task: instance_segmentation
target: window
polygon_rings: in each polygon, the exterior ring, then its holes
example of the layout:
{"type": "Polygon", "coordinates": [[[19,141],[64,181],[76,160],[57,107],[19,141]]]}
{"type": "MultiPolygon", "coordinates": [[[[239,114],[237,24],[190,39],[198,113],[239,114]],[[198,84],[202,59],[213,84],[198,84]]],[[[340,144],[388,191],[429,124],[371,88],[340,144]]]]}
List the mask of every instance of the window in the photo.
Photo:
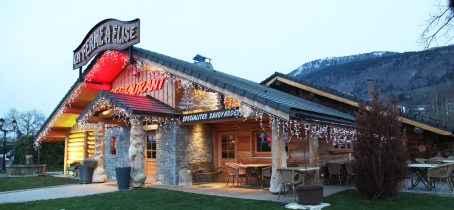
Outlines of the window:
{"type": "Polygon", "coordinates": [[[335,138],[330,135],[329,140],[330,138],[329,144],[330,142],[330,151],[333,153],[346,153],[353,152],[352,140],[351,137],[343,138],[335,138]]]}
{"type": "Polygon", "coordinates": [[[222,159],[235,159],[235,139],[234,135],[223,135],[221,136],[222,148],[222,159]]]}
{"type": "Polygon", "coordinates": [[[149,158],[154,159],[156,158],[156,135],[147,135],[146,155],[147,157],[145,158],[149,158]]]}
{"type": "Polygon", "coordinates": [[[110,154],[115,155],[116,153],[116,136],[111,136],[110,139],[110,154]]]}
{"type": "MultiPolygon", "coordinates": [[[[258,131],[253,131],[252,134],[252,152],[253,156],[258,157],[271,157],[272,155],[272,144],[273,138],[272,140],[271,130],[262,130],[258,131]]],[[[285,150],[287,154],[288,152],[289,138],[287,132],[284,133],[285,137],[285,150]]]]}

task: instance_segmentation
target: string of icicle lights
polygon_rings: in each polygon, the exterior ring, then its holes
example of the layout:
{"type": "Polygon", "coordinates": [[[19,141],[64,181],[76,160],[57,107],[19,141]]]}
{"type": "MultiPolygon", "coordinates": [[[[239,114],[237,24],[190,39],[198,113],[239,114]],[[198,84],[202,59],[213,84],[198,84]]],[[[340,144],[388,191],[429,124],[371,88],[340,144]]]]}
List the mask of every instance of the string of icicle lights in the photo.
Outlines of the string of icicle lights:
{"type": "MultiPolygon", "coordinates": [[[[269,128],[276,122],[278,130],[283,129],[289,133],[289,139],[295,136],[299,139],[306,137],[309,130],[313,138],[326,138],[328,129],[327,125],[310,124],[305,121],[295,120],[287,120],[240,101],[230,96],[225,95],[215,90],[176,75],[168,73],[162,69],[150,64],[138,60],[139,73],[148,75],[148,78],[158,78],[164,75],[167,77],[164,82],[166,85],[173,84],[177,84],[176,93],[182,90],[184,102],[178,108],[189,113],[204,111],[218,110],[224,107],[224,109],[235,109],[238,107],[239,114],[235,114],[235,117],[243,117],[245,122],[249,116],[255,117],[256,122],[260,122],[261,128],[265,130],[263,123],[263,117],[265,113],[269,118],[269,128]],[[302,128],[305,132],[301,133],[302,128]]],[[[85,114],[78,123],[85,129],[92,129],[94,125],[88,122],[88,117],[93,115],[102,105],[114,111],[114,118],[124,122],[128,126],[129,120],[140,119],[146,122],[146,124],[158,124],[159,127],[175,129],[180,123],[179,119],[173,118],[155,117],[131,114],[121,108],[114,105],[109,101],[101,97],[95,103],[85,114]]],[[[66,110],[73,103],[80,93],[80,88],[85,84],[81,82],[78,86],[64,102],[51,121],[39,135],[35,142],[35,146],[47,135],[54,123],[58,121],[66,110]]],[[[106,57],[102,57],[94,66],[92,70],[86,75],[86,80],[90,81],[95,73],[101,69],[105,62],[112,62],[119,63],[124,67],[128,66],[129,57],[114,50],[109,50],[106,57]]],[[[349,129],[330,126],[330,139],[335,142],[354,140],[356,136],[356,129],[349,129]]],[[[105,124],[105,127],[112,128],[120,128],[122,125],[110,124],[105,124]]],[[[169,95],[168,99],[175,96],[169,95]]]]}

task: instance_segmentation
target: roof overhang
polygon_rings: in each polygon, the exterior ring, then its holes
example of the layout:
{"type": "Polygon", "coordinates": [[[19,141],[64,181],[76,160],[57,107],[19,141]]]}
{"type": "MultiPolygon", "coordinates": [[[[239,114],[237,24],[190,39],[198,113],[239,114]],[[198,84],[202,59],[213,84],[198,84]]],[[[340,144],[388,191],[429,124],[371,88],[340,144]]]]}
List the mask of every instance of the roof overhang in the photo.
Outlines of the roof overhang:
{"type": "MultiPolygon", "coordinates": [[[[283,77],[278,73],[261,83],[269,86],[276,81],[279,81],[292,86],[326,97],[344,103],[357,107],[359,107],[359,104],[366,101],[356,101],[348,98],[353,97],[343,93],[341,97],[340,94],[329,93],[329,90],[325,91],[318,89],[320,88],[315,88],[311,86],[302,84],[283,77]]],[[[444,128],[439,127],[438,124],[434,125],[429,122],[420,121],[415,119],[412,119],[410,115],[399,115],[399,120],[404,123],[422,128],[429,131],[442,135],[449,135],[449,136],[453,135],[453,131],[448,129],[448,127],[444,126],[444,128]]],[[[370,109],[370,107],[366,105],[366,109],[370,109]]]]}

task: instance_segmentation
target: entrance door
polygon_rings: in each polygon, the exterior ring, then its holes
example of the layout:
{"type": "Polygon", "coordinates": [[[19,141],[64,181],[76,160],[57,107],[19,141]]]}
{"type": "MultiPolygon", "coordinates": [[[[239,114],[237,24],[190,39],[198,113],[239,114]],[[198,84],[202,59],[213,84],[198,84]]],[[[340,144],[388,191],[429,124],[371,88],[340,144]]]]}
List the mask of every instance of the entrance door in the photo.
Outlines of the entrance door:
{"type": "Polygon", "coordinates": [[[228,176],[228,172],[225,163],[230,162],[237,162],[237,149],[236,132],[234,131],[221,131],[223,132],[218,132],[218,153],[219,167],[222,167],[223,175],[223,180],[226,180],[228,176]]]}
{"type": "Polygon", "coordinates": [[[144,149],[145,154],[145,158],[144,169],[147,179],[147,181],[156,181],[156,131],[147,131],[145,137],[145,151],[144,149]]]}

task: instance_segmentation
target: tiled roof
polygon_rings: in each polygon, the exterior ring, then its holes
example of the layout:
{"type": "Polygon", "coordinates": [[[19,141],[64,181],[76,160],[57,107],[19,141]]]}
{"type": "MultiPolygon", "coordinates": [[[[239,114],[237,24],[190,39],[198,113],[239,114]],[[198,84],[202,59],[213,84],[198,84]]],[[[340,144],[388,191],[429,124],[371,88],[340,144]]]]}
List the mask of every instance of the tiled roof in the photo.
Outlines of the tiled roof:
{"type": "Polygon", "coordinates": [[[172,107],[150,96],[141,96],[110,92],[111,91],[103,91],[101,90],[94,100],[86,108],[80,115],[76,120],[77,121],[87,112],[100,97],[104,97],[106,99],[110,101],[117,106],[123,108],[128,112],[132,114],[147,115],[151,116],[172,117],[180,117],[182,114],[182,112],[176,110],[172,107]]]}
{"type": "MultiPolygon", "coordinates": [[[[349,95],[327,87],[323,87],[288,75],[277,72],[275,72],[275,73],[260,83],[260,84],[264,85],[270,81],[274,78],[278,76],[279,77],[287,79],[294,82],[314,88],[324,92],[338,96],[343,98],[349,100],[360,103],[365,102],[369,105],[371,105],[371,103],[362,99],[349,95]]],[[[420,122],[430,126],[439,128],[451,131],[454,131],[454,128],[442,124],[436,123],[438,122],[428,120],[418,116],[407,114],[402,113],[401,116],[402,117],[412,120],[420,122]]]]}
{"type": "Polygon", "coordinates": [[[347,113],[336,110],[317,103],[274,89],[268,87],[242,78],[231,75],[215,70],[206,68],[199,65],[143,49],[134,46],[134,53],[145,58],[185,73],[196,77],[218,86],[229,90],[246,97],[282,111],[289,113],[291,108],[311,112],[317,113],[345,119],[345,120],[354,121],[354,116],[347,113]]]}

